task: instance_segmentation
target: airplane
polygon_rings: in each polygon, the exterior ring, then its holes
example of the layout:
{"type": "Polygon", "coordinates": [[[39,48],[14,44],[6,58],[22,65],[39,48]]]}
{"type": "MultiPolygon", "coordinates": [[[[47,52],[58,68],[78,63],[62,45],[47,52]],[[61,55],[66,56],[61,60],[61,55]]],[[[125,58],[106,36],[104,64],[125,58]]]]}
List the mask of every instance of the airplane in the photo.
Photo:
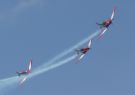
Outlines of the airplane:
{"type": "Polygon", "coordinates": [[[21,80],[20,84],[22,84],[26,79],[27,78],[26,75],[29,75],[31,72],[32,64],[32,60],[30,60],[28,69],[26,71],[22,71],[16,72],[20,78],[20,76],[26,76],[21,80]]]}
{"type": "Polygon", "coordinates": [[[78,57],[78,61],[80,61],[91,48],[91,42],[92,44],[91,38],[88,43],[88,46],[85,48],[83,48],[75,50],[77,53],[78,57]]]}
{"type": "Polygon", "coordinates": [[[114,20],[115,10],[116,12],[116,7],[114,7],[113,10],[112,14],[110,18],[106,20],[101,23],[95,23],[100,27],[101,31],[101,32],[99,36],[100,37],[107,31],[109,26],[111,25],[113,20],[114,20]]]}

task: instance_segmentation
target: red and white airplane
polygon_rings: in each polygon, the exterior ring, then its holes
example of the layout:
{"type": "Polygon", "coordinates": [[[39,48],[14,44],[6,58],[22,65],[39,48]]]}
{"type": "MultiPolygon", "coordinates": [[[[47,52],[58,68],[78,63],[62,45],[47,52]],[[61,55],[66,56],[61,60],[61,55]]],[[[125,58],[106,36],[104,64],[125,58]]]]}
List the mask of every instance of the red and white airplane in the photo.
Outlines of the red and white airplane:
{"type": "Polygon", "coordinates": [[[100,37],[105,33],[110,25],[111,24],[112,24],[113,19],[114,21],[115,10],[116,12],[116,7],[114,7],[112,14],[110,18],[104,21],[100,24],[101,23],[95,23],[100,26],[101,32],[99,36],[100,37]]]}
{"type": "Polygon", "coordinates": [[[26,79],[27,78],[26,75],[29,75],[31,72],[32,64],[32,60],[30,60],[28,69],[26,71],[22,71],[16,72],[18,75],[19,76],[23,76],[25,77],[21,80],[20,84],[22,84],[26,79]]]}
{"type": "Polygon", "coordinates": [[[76,51],[78,56],[78,61],[80,61],[91,48],[91,44],[92,42],[93,41],[89,40],[88,45],[86,48],[77,49],[76,51]]]}

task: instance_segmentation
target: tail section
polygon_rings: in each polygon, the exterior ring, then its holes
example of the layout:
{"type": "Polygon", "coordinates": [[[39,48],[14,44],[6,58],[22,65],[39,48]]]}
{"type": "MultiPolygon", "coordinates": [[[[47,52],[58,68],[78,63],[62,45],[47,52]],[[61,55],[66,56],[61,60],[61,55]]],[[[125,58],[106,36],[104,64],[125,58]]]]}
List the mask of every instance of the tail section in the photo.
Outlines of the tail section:
{"type": "Polygon", "coordinates": [[[18,76],[22,75],[18,72],[16,72],[18,76]]]}
{"type": "Polygon", "coordinates": [[[80,55],[80,51],[81,50],[77,49],[74,51],[78,54],[76,55],[80,55]]]}
{"type": "Polygon", "coordinates": [[[101,28],[103,28],[103,24],[97,23],[96,24],[101,28]]]}

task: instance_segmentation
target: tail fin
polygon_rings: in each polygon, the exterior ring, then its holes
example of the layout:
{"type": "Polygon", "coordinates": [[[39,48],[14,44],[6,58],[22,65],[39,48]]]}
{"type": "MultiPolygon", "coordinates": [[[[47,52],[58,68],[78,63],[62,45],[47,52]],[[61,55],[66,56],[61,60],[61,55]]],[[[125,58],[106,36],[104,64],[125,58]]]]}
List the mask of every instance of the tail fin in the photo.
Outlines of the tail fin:
{"type": "Polygon", "coordinates": [[[75,51],[77,54],[78,56],[80,54],[80,50],[78,49],[75,50],[75,51]]]}
{"type": "Polygon", "coordinates": [[[18,72],[16,72],[18,76],[22,75],[18,72]]]}
{"type": "Polygon", "coordinates": [[[103,24],[97,23],[96,24],[101,28],[103,28],[103,24]]]}

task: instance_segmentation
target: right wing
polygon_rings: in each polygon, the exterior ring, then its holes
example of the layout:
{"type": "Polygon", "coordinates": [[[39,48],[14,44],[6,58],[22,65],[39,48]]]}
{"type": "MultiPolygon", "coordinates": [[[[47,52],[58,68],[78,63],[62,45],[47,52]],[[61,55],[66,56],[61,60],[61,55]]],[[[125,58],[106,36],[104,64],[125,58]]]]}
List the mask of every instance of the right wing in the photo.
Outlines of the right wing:
{"type": "Polygon", "coordinates": [[[116,7],[114,7],[112,14],[110,19],[113,20],[114,18],[115,13],[116,9],[116,7]]]}
{"type": "Polygon", "coordinates": [[[92,42],[91,38],[88,43],[88,48],[90,48],[92,43],[92,42]]]}

